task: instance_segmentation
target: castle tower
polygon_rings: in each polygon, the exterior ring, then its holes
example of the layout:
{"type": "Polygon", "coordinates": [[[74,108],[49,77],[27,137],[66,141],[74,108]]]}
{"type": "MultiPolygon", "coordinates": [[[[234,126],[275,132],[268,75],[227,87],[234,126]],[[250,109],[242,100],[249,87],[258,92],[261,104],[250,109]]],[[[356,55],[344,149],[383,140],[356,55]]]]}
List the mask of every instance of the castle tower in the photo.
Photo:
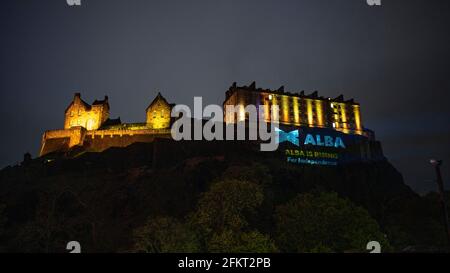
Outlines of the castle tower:
{"type": "Polygon", "coordinates": [[[147,108],[146,110],[147,122],[147,126],[153,129],[165,129],[170,127],[171,113],[172,108],[174,104],[169,104],[165,98],[158,91],[158,95],[155,98],[147,108]]]}
{"type": "Polygon", "coordinates": [[[105,96],[104,100],[95,100],[92,105],[90,105],[81,99],[80,93],[75,93],[74,98],[72,102],[65,111],[65,118],[64,129],[69,129],[75,127],[82,127],[88,130],[95,130],[99,128],[109,117],[109,107],[108,98],[109,97],[105,96]]]}

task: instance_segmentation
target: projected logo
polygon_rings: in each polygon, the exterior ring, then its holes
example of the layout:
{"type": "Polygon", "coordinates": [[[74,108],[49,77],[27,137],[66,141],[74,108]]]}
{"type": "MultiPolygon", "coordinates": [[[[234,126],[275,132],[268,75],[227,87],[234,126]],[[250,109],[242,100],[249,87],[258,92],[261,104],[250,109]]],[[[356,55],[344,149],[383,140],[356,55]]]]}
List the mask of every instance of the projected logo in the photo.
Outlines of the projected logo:
{"type": "Polygon", "coordinates": [[[291,163],[300,164],[323,165],[335,166],[338,165],[339,154],[335,149],[347,149],[341,137],[337,136],[324,135],[318,134],[308,133],[301,135],[298,129],[286,132],[276,127],[275,130],[277,134],[276,140],[279,144],[283,143],[292,144],[300,148],[293,149],[285,148],[285,154],[287,162],[291,163]],[[325,150],[328,148],[334,150],[325,150]]]}
{"type": "MultiPolygon", "coordinates": [[[[305,145],[321,146],[328,147],[342,148],[345,149],[346,147],[342,139],[338,136],[335,137],[327,135],[323,136],[320,134],[315,134],[307,133],[302,143],[305,145]]],[[[289,142],[296,145],[296,146],[300,146],[299,131],[298,129],[292,131],[287,133],[277,127],[275,129],[278,135],[277,141],[278,143],[289,142]]]]}

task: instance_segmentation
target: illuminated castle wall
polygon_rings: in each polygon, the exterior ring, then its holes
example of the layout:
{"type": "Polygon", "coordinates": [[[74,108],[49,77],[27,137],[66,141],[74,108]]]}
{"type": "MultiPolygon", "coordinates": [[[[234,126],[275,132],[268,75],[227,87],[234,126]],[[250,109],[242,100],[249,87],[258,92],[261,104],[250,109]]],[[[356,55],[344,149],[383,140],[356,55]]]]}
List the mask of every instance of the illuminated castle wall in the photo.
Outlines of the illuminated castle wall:
{"type": "MultiPolygon", "coordinates": [[[[40,154],[41,156],[56,152],[63,152],[72,151],[79,146],[81,152],[100,152],[111,147],[124,147],[137,142],[152,142],[156,137],[163,138],[171,138],[170,129],[172,123],[171,112],[174,105],[169,103],[159,92],[146,109],[146,121],[141,123],[122,123],[120,118],[110,119],[110,108],[107,95],[103,100],[96,100],[91,104],[83,101],[80,94],[76,93],[72,101],[65,111],[64,129],[46,131],[42,138],[40,154]]],[[[223,106],[231,105],[239,108],[237,115],[224,111],[224,118],[226,123],[234,123],[238,120],[242,121],[247,119],[244,109],[247,104],[265,108],[264,117],[265,121],[270,122],[272,114],[278,117],[281,125],[309,128],[323,128],[335,130],[350,135],[357,135],[366,137],[370,140],[374,140],[373,132],[364,129],[362,124],[359,104],[354,102],[353,99],[345,101],[342,95],[334,99],[330,98],[319,97],[317,91],[309,95],[305,95],[303,91],[299,93],[293,93],[285,92],[283,87],[275,91],[267,89],[256,88],[255,83],[248,86],[238,87],[235,82],[226,93],[226,97],[223,106]],[[270,105],[279,105],[279,113],[270,113],[270,105]]]]}
{"type": "Polygon", "coordinates": [[[170,127],[171,117],[171,110],[174,105],[168,103],[164,97],[160,94],[159,92],[157,96],[153,101],[146,110],[147,116],[147,124],[149,128],[158,129],[165,129],[170,127]]]}
{"type": "Polygon", "coordinates": [[[108,98],[106,95],[104,100],[101,101],[95,100],[92,105],[88,104],[81,99],[80,93],[76,93],[73,101],[68,107],[65,112],[65,116],[64,129],[68,129],[79,126],[86,128],[88,130],[95,130],[99,128],[109,117],[109,109],[108,98]]]}
{"type": "Polygon", "coordinates": [[[46,131],[42,138],[40,153],[41,156],[54,152],[64,152],[76,147],[81,147],[83,151],[100,152],[111,147],[125,147],[137,142],[152,142],[155,137],[170,137],[170,129],[171,121],[170,114],[173,104],[169,104],[165,98],[159,93],[146,109],[146,122],[142,123],[123,123],[119,119],[110,119],[108,97],[103,100],[95,100],[91,105],[82,100],[80,94],[76,93],[73,100],[67,108],[65,112],[64,129],[46,131]]]}
{"type": "Polygon", "coordinates": [[[345,101],[342,94],[335,99],[329,98],[319,97],[317,91],[307,95],[303,91],[299,93],[284,92],[284,87],[275,90],[257,88],[254,82],[249,86],[238,87],[235,82],[226,93],[226,98],[223,104],[224,110],[229,105],[240,107],[238,115],[234,115],[234,113],[225,111],[225,121],[228,123],[233,123],[237,121],[242,121],[247,119],[244,109],[246,105],[253,105],[264,108],[264,119],[269,123],[272,116],[278,117],[280,123],[285,125],[327,128],[332,128],[341,132],[362,135],[367,133],[363,128],[360,111],[360,105],[351,99],[345,101]],[[279,105],[279,113],[270,113],[271,105],[279,105]]]}

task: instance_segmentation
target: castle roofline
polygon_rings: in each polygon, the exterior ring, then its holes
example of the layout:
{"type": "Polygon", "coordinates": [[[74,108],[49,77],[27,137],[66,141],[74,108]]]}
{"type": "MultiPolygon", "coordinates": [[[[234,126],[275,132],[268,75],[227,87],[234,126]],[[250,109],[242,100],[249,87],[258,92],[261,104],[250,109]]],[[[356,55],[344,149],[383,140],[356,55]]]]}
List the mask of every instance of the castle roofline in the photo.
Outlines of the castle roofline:
{"type": "Polygon", "coordinates": [[[83,106],[85,109],[86,110],[88,111],[92,109],[92,106],[98,106],[96,105],[105,106],[109,108],[108,96],[105,96],[103,100],[95,100],[91,105],[86,102],[81,98],[81,94],[80,93],[76,93],[75,92],[73,101],[71,102],[65,110],[65,112],[66,114],[69,109],[74,103],[74,102],[78,100],[83,106]]]}
{"type": "Polygon", "coordinates": [[[73,105],[75,101],[79,101],[85,108],[86,110],[90,110],[91,109],[91,105],[90,105],[82,99],[81,98],[81,94],[79,93],[75,93],[74,96],[74,98],[72,102],[66,107],[65,112],[66,114],[67,112],[72,105],[73,105]]]}
{"type": "Polygon", "coordinates": [[[102,100],[96,100],[91,104],[94,105],[99,105],[108,104],[108,96],[105,95],[104,99],[102,100]]]}
{"type": "Polygon", "coordinates": [[[256,82],[254,81],[248,86],[246,85],[242,86],[238,86],[236,82],[233,83],[226,93],[226,99],[235,91],[240,89],[243,90],[254,92],[264,93],[268,93],[280,95],[294,96],[294,97],[314,99],[322,100],[326,100],[331,102],[335,102],[348,103],[355,105],[359,105],[359,103],[355,102],[353,98],[345,101],[342,94],[335,98],[324,97],[319,95],[317,90],[309,94],[305,94],[305,91],[303,90],[299,92],[286,92],[284,86],[282,86],[276,90],[266,89],[256,87],[256,82]]]}
{"type": "Polygon", "coordinates": [[[122,124],[121,119],[120,117],[119,117],[115,119],[109,118],[104,122],[103,123],[101,127],[99,128],[104,128],[110,126],[114,126],[122,124]]]}
{"type": "Polygon", "coordinates": [[[157,96],[156,96],[146,109],[147,112],[148,110],[151,106],[152,106],[159,100],[163,101],[166,104],[172,107],[176,104],[172,104],[168,103],[168,101],[164,98],[160,92],[158,92],[157,96]]]}

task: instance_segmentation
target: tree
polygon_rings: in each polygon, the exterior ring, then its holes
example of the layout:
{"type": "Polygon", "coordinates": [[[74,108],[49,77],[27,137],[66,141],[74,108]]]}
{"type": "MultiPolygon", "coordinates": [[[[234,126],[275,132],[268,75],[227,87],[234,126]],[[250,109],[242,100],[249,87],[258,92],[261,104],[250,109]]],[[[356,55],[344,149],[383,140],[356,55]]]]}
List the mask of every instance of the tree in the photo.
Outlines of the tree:
{"type": "Polygon", "coordinates": [[[423,251],[430,248],[441,248],[446,246],[446,232],[442,220],[443,220],[442,213],[437,193],[429,193],[423,197],[415,196],[401,196],[394,199],[386,204],[385,213],[383,220],[384,227],[390,239],[390,243],[395,246],[398,251],[407,248],[421,249],[423,251]]]}
{"type": "Polygon", "coordinates": [[[264,196],[260,186],[246,181],[232,180],[225,180],[212,185],[210,190],[202,195],[199,201],[198,207],[192,218],[193,222],[200,227],[208,234],[212,232],[220,232],[225,229],[233,231],[239,231],[248,226],[247,217],[255,213],[257,208],[262,204],[264,196]]]}
{"type": "Polygon", "coordinates": [[[139,228],[134,231],[134,237],[135,243],[132,251],[135,252],[162,253],[190,253],[199,251],[199,243],[195,234],[189,226],[173,218],[166,217],[149,218],[145,225],[139,228]]]}
{"type": "Polygon", "coordinates": [[[252,182],[259,185],[265,187],[269,186],[272,182],[272,176],[270,173],[270,169],[266,166],[260,163],[254,163],[250,165],[233,165],[226,169],[222,175],[223,179],[230,180],[235,180],[252,182]]]}
{"type": "Polygon", "coordinates": [[[208,252],[217,253],[269,253],[278,251],[273,241],[266,235],[262,234],[258,231],[255,230],[247,232],[233,232],[229,230],[225,230],[220,233],[214,233],[208,244],[208,252]]]}
{"type": "Polygon", "coordinates": [[[324,192],[320,193],[312,193],[300,194],[286,204],[277,207],[275,216],[276,226],[276,241],[279,248],[285,252],[366,252],[366,246],[369,241],[379,241],[383,250],[388,250],[390,247],[385,236],[380,230],[377,222],[371,218],[368,212],[364,209],[355,205],[347,199],[340,198],[336,193],[331,193],[324,192]]]}
{"type": "Polygon", "coordinates": [[[218,182],[212,185],[211,189],[202,196],[199,201],[198,208],[191,217],[191,221],[201,235],[202,241],[205,251],[211,252],[264,253],[277,251],[275,244],[268,236],[261,233],[250,225],[248,219],[256,214],[257,210],[262,204],[264,197],[262,186],[250,182],[233,179],[218,182]]]}
{"type": "Polygon", "coordinates": [[[40,193],[39,201],[35,210],[34,219],[28,222],[20,228],[16,236],[12,245],[20,252],[40,253],[49,253],[67,252],[66,247],[68,241],[76,240],[83,244],[83,249],[89,249],[92,231],[92,225],[86,218],[82,217],[86,209],[74,193],[64,190],[64,191],[46,192],[40,193]]]}

